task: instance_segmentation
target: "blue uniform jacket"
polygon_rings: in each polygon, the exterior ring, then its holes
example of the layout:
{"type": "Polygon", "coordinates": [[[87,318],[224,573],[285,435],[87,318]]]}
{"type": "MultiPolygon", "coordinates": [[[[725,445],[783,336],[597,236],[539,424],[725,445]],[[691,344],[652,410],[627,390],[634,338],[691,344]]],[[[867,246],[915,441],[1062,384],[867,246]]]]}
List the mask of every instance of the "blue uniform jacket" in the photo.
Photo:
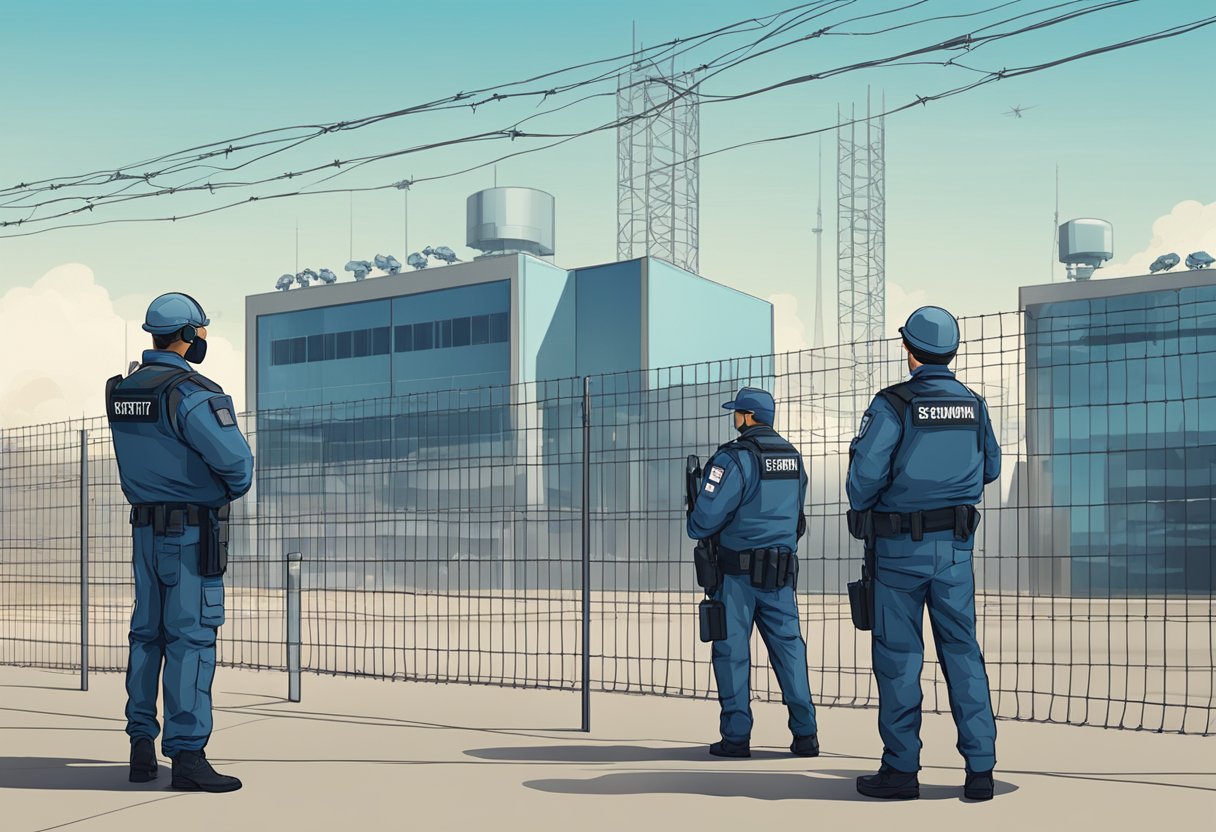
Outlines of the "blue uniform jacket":
{"type": "MultiPolygon", "coordinates": [[[[111,423],[111,430],[123,492],[131,504],[158,503],[189,503],[217,507],[243,496],[252,486],[253,458],[249,446],[231,416],[234,412],[231,398],[186,381],[178,390],[183,394],[176,412],[179,435],[173,431],[166,418],[150,423],[111,423]]],[[[165,364],[189,370],[195,369],[175,352],[160,350],[146,350],[141,357],[144,364],[165,364]]]]}
{"type": "Polygon", "coordinates": [[[687,533],[690,538],[700,540],[720,533],[720,544],[737,551],[783,546],[797,552],[797,518],[804,504],[808,479],[803,465],[795,488],[782,488],[773,501],[759,499],[761,484],[756,457],[744,450],[729,452],[720,449],[707,461],[693,512],[687,518],[687,533]],[[715,467],[721,470],[718,482],[713,481],[715,467]]]}
{"type": "MultiPolygon", "coordinates": [[[[982,454],[976,443],[952,441],[948,434],[921,430],[900,445],[906,428],[885,398],[877,395],[864,415],[859,432],[851,446],[853,457],[849,466],[846,489],[851,508],[860,511],[870,509],[882,512],[911,512],[980,502],[984,485],[998,479],[1000,472],[1000,453],[986,405],[981,399],[984,438],[982,454]]],[[[925,381],[931,391],[956,396],[972,395],[945,365],[923,365],[913,370],[913,377],[925,381]]]]}

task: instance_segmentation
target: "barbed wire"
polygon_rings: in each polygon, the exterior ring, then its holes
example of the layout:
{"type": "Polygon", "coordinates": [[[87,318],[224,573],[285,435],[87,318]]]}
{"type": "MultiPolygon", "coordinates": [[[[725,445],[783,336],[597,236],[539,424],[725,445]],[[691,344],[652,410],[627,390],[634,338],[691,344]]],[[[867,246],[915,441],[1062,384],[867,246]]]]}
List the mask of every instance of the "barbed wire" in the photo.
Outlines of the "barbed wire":
{"type": "MultiPolygon", "coordinates": [[[[68,223],[0,237],[19,237],[68,228],[131,222],[169,222],[201,216],[257,202],[317,195],[377,191],[462,175],[525,154],[543,151],[591,134],[622,126],[647,114],[636,114],[577,132],[553,134],[493,131],[455,140],[445,140],[320,166],[311,172],[334,166],[345,168],[303,188],[287,192],[256,196],[210,208],[167,217],[123,218],[84,223],[68,223]],[[420,177],[407,182],[338,189],[317,189],[318,185],[364,165],[457,142],[496,140],[504,138],[552,138],[558,141],[514,152],[468,167],[446,173],[420,177]]],[[[694,93],[707,104],[738,100],[781,88],[822,79],[857,69],[925,64],[957,67],[983,75],[973,82],[928,95],[917,95],[911,100],[872,117],[881,117],[967,92],[990,83],[1037,72],[1096,55],[1185,34],[1216,22],[1215,16],[1068,55],[1038,64],[997,70],[984,70],[962,65],[953,58],[947,61],[911,61],[906,59],[944,49],[974,51],[985,44],[1051,26],[1137,0],[1115,0],[1007,31],[978,36],[972,33],[879,60],[864,61],[813,74],[809,74],[732,95],[708,95],[698,91],[705,78],[686,88],[673,87],[673,97],[650,108],[654,113],[694,93]]],[[[672,167],[745,147],[800,138],[868,120],[863,118],[789,134],[764,137],[723,147],[662,166],[672,167]]],[[[1061,3],[987,26],[983,30],[1029,16],[1076,4],[1061,3]]],[[[179,192],[188,188],[213,190],[223,187],[211,183],[200,186],[185,186],[169,190],[179,192]]],[[[77,209],[57,216],[69,216],[83,209],[77,209]]],[[[144,198],[150,194],[138,194],[127,198],[144,198]]],[[[26,221],[13,221],[3,225],[16,225],[26,221]]],[[[994,9],[1013,4],[1003,3],[994,9]]]]}
{"type": "MultiPolygon", "coordinates": [[[[214,172],[237,170],[305,143],[318,135],[306,137],[258,157],[227,168],[196,164],[139,175],[111,172],[112,179],[132,180],[117,190],[100,196],[68,195],[29,203],[23,201],[31,194],[23,193],[0,207],[29,212],[25,218],[0,222],[0,228],[46,222],[95,210],[99,206],[205,190],[213,194],[216,190],[253,187],[321,172],[332,168],[339,169],[338,175],[371,162],[448,146],[505,138],[512,140],[531,136],[519,128],[533,120],[595,98],[619,94],[619,85],[617,90],[592,94],[556,108],[524,118],[504,127],[393,152],[343,160],[337,159],[310,167],[246,181],[210,181],[214,172]],[[188,183],[158,187],[154,190],[128,195],[128,191],[140,184],[152,185],[152,179],[201,167],[213,171],[188,183]],[[62,202],[85,202],[67,211],[35,217],[38,209],[62,202]],[[206,184],[195,184],[206,179],[206,184]]],[[[833,27],[892,14],[924,5],[930,0],[921,0],[889,9],[849,18],[758,53],[751,51],[767,40],[858,1],[854,0],[829,0],[791,8],[759,19],[765,21],[758,28],[766,28],[781,16],[800,9],[800,13],[759,36],[757,40],[734,49],[698,67],[694,72],[712,69],[731,58],[735,58],[704,77],[705,81],[746,62],[830,33],[833,27]]],[[[982,15],[1026,0],[1008,0],[994,6],[960,15],[938,15],[913,21],[904,26],[982,15]]],[[[630,116],[634,121],[660,112],[680,98],[691,94],[696,88],[673,89],[673,99],[655,102],[648,110],[630,116]]],[[[629,72],[647,63],[655,64],[653,57],[632,60],[629,72]]],[[[60,190],[83,185],[55,183],[37,190],[60,190]]],[[[626,122],[616,121],[596,127],[596,131],[616,128],[626,122]]],[[[711,36],[720,36],[725,30],[741,25],[737,23],[717,29],[711,36]]],[[[368,124],[394,116],[387,114],[363,120],[368,124]]],[[[645,84],[664,79],[648,77],[633,84],[645,84]]],[[[331,174],[312,184],[316,185],[333,179],[331,174]]],[[[1075,5],[1086,0],[1072,0],[1058,5],[1075,5]]],[[[620,69],[605,77],[620,79],[620,69]]],[[[601,78],[569,86],[574,87],[597,82],[601,78]]],[[[1140,0],[1119,0],[1119,5],[1140,0]]],[[[353,129],[355,122],[349,122],[344,129],[353,129]]],[[[677,38],[673,43],[690,40],[677,38]]],[[[1032,15],[1043,10],[1026,13],[1032,15]]]]}

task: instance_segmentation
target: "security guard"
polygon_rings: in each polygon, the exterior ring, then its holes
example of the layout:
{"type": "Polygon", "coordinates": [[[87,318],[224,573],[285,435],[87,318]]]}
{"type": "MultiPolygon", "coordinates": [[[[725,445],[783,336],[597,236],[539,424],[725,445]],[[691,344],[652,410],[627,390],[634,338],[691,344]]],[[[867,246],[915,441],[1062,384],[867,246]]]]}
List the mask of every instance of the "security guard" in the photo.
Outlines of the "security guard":
{"type": "Polygon", "coordinates": [[[791,751],[798,756],[813,757],[819,754],[816,719],[809,686],[806,646],[800,629],[796,603],[797,541],[806,527],[802,510],[808,481],[799,451],[773,429],[775,406],[772,395],[763,390],[744,386],[723,408],[731,411],[739,438],[721,446],[706,464],[700,490],[687,522],[687,533],[692,539],[715,541],[721,578],[714,597],[725,605],[726,639],[713,641],[712,660],[721,705],[720,740],[709,747],[711,755],[727,757],[750,757],[750,737],[753,721],[750,705],[750,639],[754,623],[758,627],[772,661],[789,713],[789,727],[794,736],[791,751]]]}
{"type": "Polygon", "coordinates": [[[999,477],[1000,455],[985,401],[955,379],[948,366],[959,346],[959,327],[953,316],[943,308],[928,306],[916,310],[900,330],[911,373],[910,380],[881,391],[866,411],[851,447],[847,483],[851,531],[867,539],[867,557],[874,560],[872,627],[872,660],[879,693],[879,731],[885,746],[879,773],[857,779],[857,790],[867,796],[886,798],[919,797],[921,702],[920,672],[923,662],[922,612],[927,605],[937,653],[949,690],[949,699],[959,738],[957,747],[966,761],[965,796],[972,799],[992,798],[996,731],[986,671],[976,636],[972,555],[983,486],[999,477]]]}
{"type": "Polygon", "coordinates": [[[163,660],[165,725],[161,751],[172,760],[172,787],[221,793],[241,788],[239,779],[216,773],[203,753],[212,729],[211,698],[217,628],[225,621],[223,572],[226,565],[228,505],[248,491],[252,481],[252,454],[236,423],[233,402],[218,385],[190,368],[205,358],[208,319],[198,302],[183,293],[168,293],[155,298],[148,308],[143,329],[152,335],[154,349],[143,352],[141,365],[126,377],[115,376],[106,383],[107,410],[123,493],[131,504],[135,605],[132,615],[127,676],[127,732],[131,740],[130,781],[146,782],[156,778],[157,694],[163,660]]]}

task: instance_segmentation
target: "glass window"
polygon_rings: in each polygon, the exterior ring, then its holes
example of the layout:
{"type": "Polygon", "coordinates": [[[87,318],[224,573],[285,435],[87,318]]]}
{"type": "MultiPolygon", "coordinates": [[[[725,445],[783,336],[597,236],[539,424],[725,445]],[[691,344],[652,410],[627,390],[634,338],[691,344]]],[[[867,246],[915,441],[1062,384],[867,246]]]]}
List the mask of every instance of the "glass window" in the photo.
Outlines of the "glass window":
{"type": "Polygon", "coordinates": [[[323,360],[333,360],[336,356],[336,337],[334,333],[329,333],[324,335],[323,360]]]}
{"type": "Polygon", "coordinates": [[[412,350],[412,326],[407,324],[395,327],[395,352],[407,352],[412,350]]]}
{"type": "Polygon", "coordinates": [[[509,341],[509,322],[507,313],[496,313],[490,315],[489,326],[489,339],[491,343],[497,343],[509,341]]]}
{"type": "Polygon", "coordinates": [[[384,327],[378,327],[371,330],[372,336],[372,355],[382,355],[390,353],[390,328],[386,326],[384,327]]]}
{"type": "Polygon", "coordinates": [[[352,357],[352,331],[342,331],[335,334],[335,356],[338,360],[352,357]]]}
{"type": "Polygon", "coordinates": [[[305,363],[307,356],[306,338],[303,337],[291,339],[291,354],[289,363],[305,363]]]}
{"type": "Polygon", "coordinates": [[[364,329],[353,331],[352,335],[353,341],[353,357],[364,357],[370,354],[370,330],[364,329]]]}
{"type": "Polygon", "coordinates": [[[307,337],[307,361],[310,363],[322,361],[324,357],[323,353],[324,347],[324,336],[319,334],[307,337]]]}
{"type": "Polygon", "coordinates": [[[290,355],[290,344],[286,339],[278,340],[272,342],[272,348],[271,365],[281,365],[289,363],[290,355]]]}
{"type": "Polygon", "coordinates": [[[473,316],[471,325],[472,335],[471,344],[476,345],[489,343],[489,315],[479,315],[473,316]]]}
{"type": "Polygon", "coordinates": [[[471,320],[467,317],[453,319],[453,346],[457,347],[470,345],[471,337],[471,320]]]}
{"type": "Polygon", "coordinates": [[[428,322],[424,323],[418,323],[413,325],[413,348],[415,351],[432,349],[433,345],[433,322],[428,322]]]}
{"type": "Polygon", "coordinates": [[[452,346],[452,320],[443,320],[438,322],[438,342],[437,346],[441,348],[448,348],[452,346]]]}

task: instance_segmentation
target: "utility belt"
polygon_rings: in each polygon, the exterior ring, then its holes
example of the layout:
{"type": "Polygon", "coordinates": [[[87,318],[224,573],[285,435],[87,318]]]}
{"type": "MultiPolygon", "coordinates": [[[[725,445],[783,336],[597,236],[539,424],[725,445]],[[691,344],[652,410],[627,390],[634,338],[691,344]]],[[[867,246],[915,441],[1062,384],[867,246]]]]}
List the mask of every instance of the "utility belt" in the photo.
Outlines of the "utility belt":
{"type": "Polygon", "coordinates": [[[894,513],[848,510],[847,521],[850,534],[865,543],[862,573],[861,579],[847,584],[851,615],[855,628],[864,631],[872,630],[875,617],[874,584],[876,572],[875,542],[877,537],[892,538],[910,535],[913,541],[922,541],[925,533],[951,530],[957,540],[966,540],[974,534],[980,522],[980,512],[972,505],[961,505],[929,510],[904,513],[894,513]]]}
{"type": "Polygon", "coordinates": [[[718,559],[723,573],[729,575],[749,575],[751,585],[758,588],[769,590],[785,587],[788,583],[796,583],[798,564],[796,554],[788,548],[780,547],[735,551],[718,545],[718,559]]]}
{"type": "Polygon", "coordinates": [[[221,577],[226,571],[228,557],[230,508],[228,504],[215,508],[191,504],[139,504],[131,507],[130,524],[134,527],[151,526],[156,535],[181,535],[187,525],[199,527],[199,572],[202,577],[221,577]]]}
{"type": "Polygon", "coordinates": [[[942,508],[904,513],[849,510],[846,516],[849,532],[856,539],[866,542],[867,547],[873,547],[876,537],[892,538],[910,535],[913,541],[922,541],[925,533],[951,530],[957,540],[966,540],[974,534],[980,523],[980,513],[973,505],[959,505],[942,508]]]}

